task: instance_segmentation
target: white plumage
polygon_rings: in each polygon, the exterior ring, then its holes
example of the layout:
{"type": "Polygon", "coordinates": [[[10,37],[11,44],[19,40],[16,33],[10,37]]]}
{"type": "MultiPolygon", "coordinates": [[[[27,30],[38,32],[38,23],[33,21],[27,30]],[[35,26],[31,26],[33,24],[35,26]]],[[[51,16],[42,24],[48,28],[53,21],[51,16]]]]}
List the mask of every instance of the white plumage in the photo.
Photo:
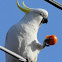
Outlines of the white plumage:
{"type": "MultiPolygon", "coordinates": [[[[31,9],[27,10],[28,8],[25,6],[27,9],[26,8],[27,11],[28,12],[23,11],[26,13],[25,15],[17,24],[13,25],[7,33],[5,45],[5,47],[14,52],[20,55],[29,61],[26,62],[36,62],[37,60],[37,58],[39,51],[45,47],[45,44],[41,45],[38,41],[37,38],[37,34],[40,23],[47,23],[47,20],[46,20],[48,16],[48,12],[46,10],[42,9],[31,9]]],[[[13,57],[8,54],[6,54],[6,62],[19,62],[17,59],[13,57]]],[[[20,9],[18,2],[17,0],[17,4],[20,9]]]]}

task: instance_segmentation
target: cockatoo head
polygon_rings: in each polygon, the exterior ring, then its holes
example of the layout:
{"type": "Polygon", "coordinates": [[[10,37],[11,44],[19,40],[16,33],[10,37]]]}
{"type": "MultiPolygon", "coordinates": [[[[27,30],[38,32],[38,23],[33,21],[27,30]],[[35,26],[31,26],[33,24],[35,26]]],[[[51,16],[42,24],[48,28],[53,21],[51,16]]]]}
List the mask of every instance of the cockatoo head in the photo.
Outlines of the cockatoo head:
{"type": "MultiPolygon", "coordinates": [[[[43,18],[41,22],[42,23],[47,23],[48,21],[48,12],[46,10],[42,9],[31,9],[31,12],[35,13],[39,16],[43,18]]],[[[41,18],[40,17],[40,19],[41,19],[41,18]]]]}
{"type": "MultiPolygon", "coordinates": [[[[42,19],[39,25],[42,23],[43,23],[43,24],[48,22],[48,12],[46,10],[42,9],[38,9],[28,8],[24,3],[23,1],[23,6],[26,8],[23,8],[19,5],[18,0],[17,1],[17,5],[19,8],[19,9],[28,14],[28,13],[32,13],[41,17],[42,17],[42,19]]],[[[41,18],[40,17],[40,19],[41,19],[41,18]]]]}

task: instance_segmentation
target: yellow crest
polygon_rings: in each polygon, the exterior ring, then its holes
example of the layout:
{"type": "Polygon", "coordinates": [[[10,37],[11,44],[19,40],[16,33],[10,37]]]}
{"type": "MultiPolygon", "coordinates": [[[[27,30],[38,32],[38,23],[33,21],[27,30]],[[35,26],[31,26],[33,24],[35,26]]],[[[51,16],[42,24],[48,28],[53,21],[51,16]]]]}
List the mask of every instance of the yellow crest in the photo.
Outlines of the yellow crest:
{"type": "Polygon", "coordinates": [[[23,8],[19,5],[18,0],[17,1],[17,5],[19,9],[26,13],[29,13],[31,10],[24,4],[24,0],[23,2],[23,5],[26,9],[23,8]]]}

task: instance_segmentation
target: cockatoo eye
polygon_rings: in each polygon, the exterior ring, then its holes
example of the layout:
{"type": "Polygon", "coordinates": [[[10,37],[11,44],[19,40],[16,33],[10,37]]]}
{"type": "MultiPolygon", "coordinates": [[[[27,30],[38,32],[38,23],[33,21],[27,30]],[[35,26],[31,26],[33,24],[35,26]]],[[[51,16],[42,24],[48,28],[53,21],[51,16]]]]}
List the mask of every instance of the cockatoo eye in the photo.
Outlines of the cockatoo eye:
{"type": "Polygon", "coordinates": [[[43,16],[43,13],[40,13],[41,16],[43,16]]]}
{"type": "Polygon", "coordinates": [[[42,13],[40,13],[41,16],[45,18],[47,18],[47,15],[45,15],[42,13]]]}

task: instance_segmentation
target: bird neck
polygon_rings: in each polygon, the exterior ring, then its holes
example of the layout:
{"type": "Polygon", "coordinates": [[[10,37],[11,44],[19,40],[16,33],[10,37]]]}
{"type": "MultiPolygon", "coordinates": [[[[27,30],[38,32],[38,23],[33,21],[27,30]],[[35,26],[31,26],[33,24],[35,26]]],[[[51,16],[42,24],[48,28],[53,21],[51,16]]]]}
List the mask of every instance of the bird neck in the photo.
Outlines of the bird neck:
{"type": "Polygon", "coordinates": [[[35,13],[29,13],[25,15],[20,22],[24,24],[27,24],[28,26],[28,24],[33,26],[34,27],[38,29],[39,27],[40,21],[41,23],[42,17],[41,16],[35,13]]]}
{"type": "Polygon", "coordinates": [[[38,32],[40,21],[41,23],[42,17],[38,16],[38,14],[29,13],[27,14],[23,17],[21,21],[19,21],[18,26],[20,26],[21,24],[22,28],[25,28],[24,31],[25,29],[25,32],[34,34],[36,37],[38,32]]]}

